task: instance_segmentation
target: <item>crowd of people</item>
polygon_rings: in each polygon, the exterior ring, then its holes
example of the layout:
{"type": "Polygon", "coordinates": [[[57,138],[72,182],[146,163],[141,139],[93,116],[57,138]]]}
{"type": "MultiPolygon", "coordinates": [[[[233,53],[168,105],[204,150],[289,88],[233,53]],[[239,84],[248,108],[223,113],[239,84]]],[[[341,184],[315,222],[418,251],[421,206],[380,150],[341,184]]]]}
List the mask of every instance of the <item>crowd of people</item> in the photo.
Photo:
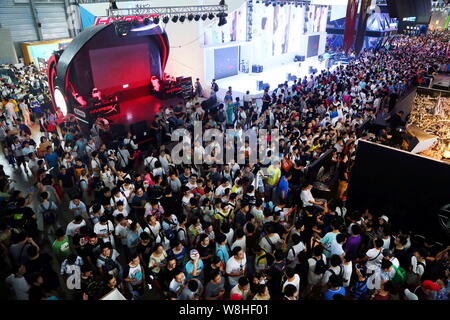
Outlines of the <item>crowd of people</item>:
{"type": "MultiPolygon", "coordinates": [[[[46,91],[45,76],[33,67],[11,68],[16,73],[18,84],[0,79],[0,89],[2,96],[0,134],[2,149],[14,171],[24,170],[27,179],[26,186],[18,186],[0,167],[0,253],[2,277],[15,300],[61,299],[98,300],[115,289],[128,299],[231,300],[370,300],[447,300],[449,292],[448,249],[392,224],[383,212],[356,211],[348,212],[345,207],[347,187],[359,139],[371,139],[378,142],[388,142],[392,131],[403,122],[402,114],[390,114],[399,98],[411,87],[420,84],[437,64],[448,63],[446,55],[447,35],[432,33],[418,37],[396,36],[388,48],[365,51],[347,65],[325,70],[264,93],[261,105],[248,94],[241,100],[229,89],[222,104],[208,108],[198,99],[160,110],[151,124],[152,146],[145,151],[129,132],[116,146],[100,123],[96,123],[88,134],[82,131],[73,117],[64,117],[59,110],[54,114],[46,91]],[[172,161],[168,136],[178,128],[193,130],[194,121],[201,121],[204,128],[235,129],[239,140],[244,130],[280,129],[280,154],[270,154],[271,164],[243,163],[177,165],[172,161]],[[332,191],[317,193],[308,174],[309,165],[330,149],[332,154],[321,179],[332,191]],[[32,129],[39,124],[39,139],[33,140],[32,129]]],[[[192,159],[205,156],[206,144],[196,144],[192,149],[192,159]]],[[[248,158],[255,148],[244,143],[244,148],[236,151],[248,158]]],[[[259,138],[272,143],[270,134],[259,138]]],[[[213,83],[210,90],[217,92],[217,84],[213,83]]],[[[223,148],[235,148],[230,143],[223,148]]]]}

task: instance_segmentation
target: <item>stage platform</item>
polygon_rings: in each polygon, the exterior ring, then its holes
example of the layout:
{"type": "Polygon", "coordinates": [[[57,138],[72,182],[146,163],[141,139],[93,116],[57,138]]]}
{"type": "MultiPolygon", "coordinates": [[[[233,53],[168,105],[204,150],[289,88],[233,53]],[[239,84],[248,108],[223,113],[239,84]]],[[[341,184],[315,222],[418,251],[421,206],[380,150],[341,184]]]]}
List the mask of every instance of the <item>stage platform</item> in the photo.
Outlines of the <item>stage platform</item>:
{"type": "MultiPolygon", "coordinates": [[[[263,94],[264,90],[257,90],[257,81],[262,81],[270,85],[270,91],[274,90],[280,84],[285,82],[289,73],[296,76],[299,79],[303,79],[304,76],[310,76],[309,70],[310,66],[318,70],[319,72],[325,69],[325,62],[320,63],[317,56],[302,61],[300,68],[299,66],[300,62],[293,62],[273,67],[265,68],[262,73],[239,73],[238,75],[225,78],[216,81],[219,87],[219,91],[217,94],[219,101],[222,101],[229,86],[231,86],[233,91],[233,98],[238,97],[242,98],[246,91],[250,91],[250,95],[255,98],[261,98],[263,94]]],[[[258,104],[262,103],[260,99],[256,99],[258,104]]],[[[330,69],[332,70],[337,66],[334,66],[330,69]]],[[[292,80],[289,84],[293,84],[292,80]]]]}

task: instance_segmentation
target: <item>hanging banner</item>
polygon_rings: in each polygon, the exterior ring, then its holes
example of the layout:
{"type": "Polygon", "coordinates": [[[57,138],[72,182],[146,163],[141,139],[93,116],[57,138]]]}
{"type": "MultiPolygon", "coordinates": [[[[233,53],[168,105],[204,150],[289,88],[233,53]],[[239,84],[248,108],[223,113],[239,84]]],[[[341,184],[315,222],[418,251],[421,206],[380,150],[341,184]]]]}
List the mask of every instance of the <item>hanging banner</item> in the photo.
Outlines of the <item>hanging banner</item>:
{"type": "Polygon", "coordinates": [[[344,34],[344,49],[347,54],[351,47],[352,49],[355,32],[355,28],[358,11],[358,0],[348,0],[346,18],[344,34]]]}

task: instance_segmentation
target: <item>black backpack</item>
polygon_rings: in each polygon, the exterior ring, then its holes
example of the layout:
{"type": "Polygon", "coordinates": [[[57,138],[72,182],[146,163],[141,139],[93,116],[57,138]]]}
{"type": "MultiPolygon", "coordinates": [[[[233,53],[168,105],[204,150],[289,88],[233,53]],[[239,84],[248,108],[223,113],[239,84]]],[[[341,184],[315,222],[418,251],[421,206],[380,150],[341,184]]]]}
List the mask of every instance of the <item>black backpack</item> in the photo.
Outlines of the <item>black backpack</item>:
{"type": "Polygon", "coordinates": [[[316,275],[320,275],[325,273],[328,269],[322,258],[318,260],[314,258],[313,258],[316,262],[315,269],[314,267],[314,272],[316,275]]]}
{"type": "Polygon", "coordinates": [[[43,214],[43,220],[45,225],[53,225],[56,221],[56,219],[57,215],[56,210],[52,209],[52,203],[53,202],[49,201],[49,206],[46,210],[46,207],[45,209],[42,203],[41,205],[42,210],[43,208],[42,216],[43,214]]]}

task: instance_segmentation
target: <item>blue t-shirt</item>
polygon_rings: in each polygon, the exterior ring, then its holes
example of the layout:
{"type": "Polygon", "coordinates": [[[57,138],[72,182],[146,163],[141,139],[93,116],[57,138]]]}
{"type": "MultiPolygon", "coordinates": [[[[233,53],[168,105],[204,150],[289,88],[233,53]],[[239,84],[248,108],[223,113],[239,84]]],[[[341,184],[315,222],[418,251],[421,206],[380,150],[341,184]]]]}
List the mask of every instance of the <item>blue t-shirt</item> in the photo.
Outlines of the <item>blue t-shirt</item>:
{"type": "Polygon", "coordinates": [[[226,245],[221,246],[217,245],[216,248],[216,254],[225,265],[229,259],[229,255],[228,250],[226,245]]]}
{"type": "Polygon", "coordinates": [[[139,239],[140,235],[141,232],[129,232],[127,236],[127,245],[128,247],[132,247],[136,245],[139,239]]]}
{"type": "Polygon", "coordinates": [[[288,194],[288,188],[289,184],[285,176],[282,176],[280,180],[279,181],[278,188],[279,196],[282,197],[282,191],[286,192],[285,193],[285,199],[287,198],[288,194]]]}
{"type": "Polygon", "coordinates": [[[45,156],[45,160],[49,165],[50,167],[57,168],[58,166],[58,156],[56,152],[52,152],[54,153],[48,154],[45,156]]]}
{"type": "Polygon", "coordinates": [[[326,293],[324,295],[324,300],[333,300],[334,295],[339,294],[343,295],[344,297],[346,294],[346,292],[344,287],[340,287],[338,290],[334,290],[328,289],[326,293]]]}
{"type": "Polygon", "coordinates": [[[197,274],[199,274],[195,277],[192,276],[191,273],[193,270],[193,268],[194,266],[192,261],[190,261],[185,265],[187,279],[191,279],[195,278],[197,279],[201,278],[201,274],[204,267],[202,260],[199,259],[197,265],[197,274]]]}

